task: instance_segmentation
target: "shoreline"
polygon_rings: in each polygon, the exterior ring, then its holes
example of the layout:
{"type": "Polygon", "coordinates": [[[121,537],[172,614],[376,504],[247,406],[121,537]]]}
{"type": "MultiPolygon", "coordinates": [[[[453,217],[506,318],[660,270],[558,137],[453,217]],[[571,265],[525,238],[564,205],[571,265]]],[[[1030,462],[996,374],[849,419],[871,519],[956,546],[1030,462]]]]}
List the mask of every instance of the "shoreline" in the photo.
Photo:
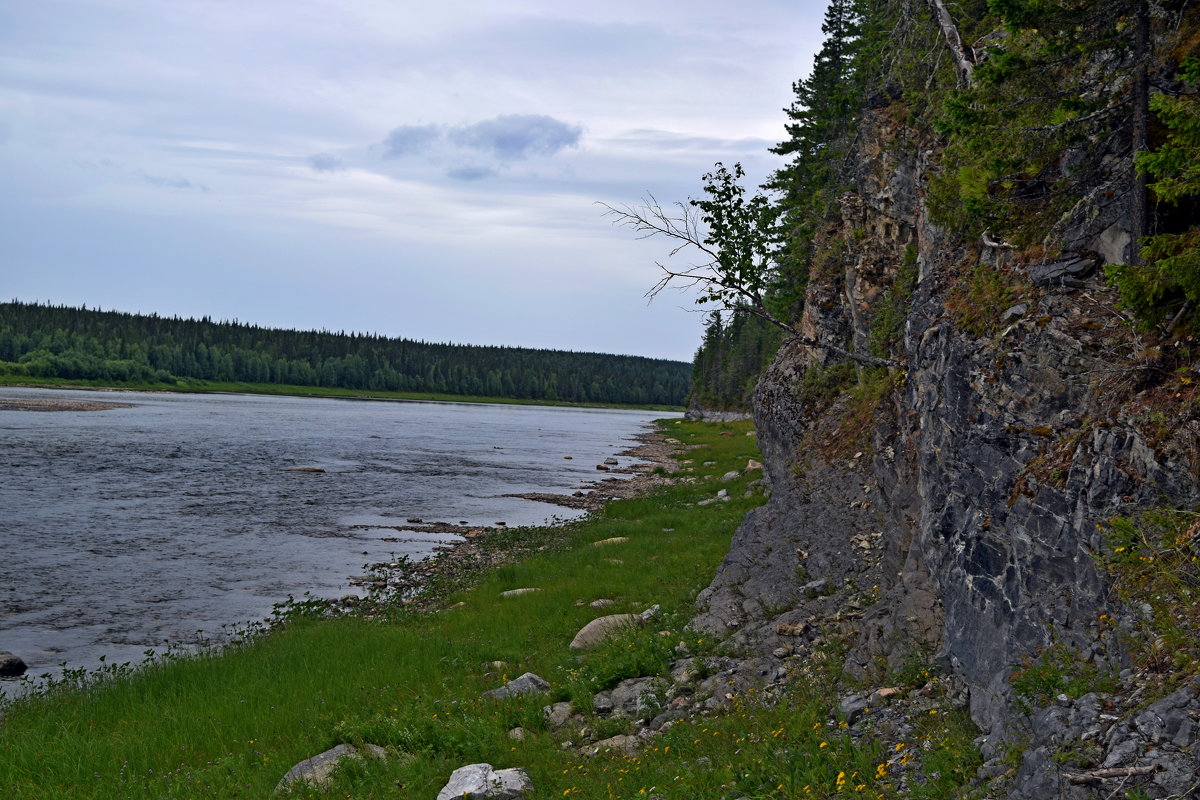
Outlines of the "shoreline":
{"type": "Polygon", "coordinates": [[[583,484],[575,494],[529,493],[502,495],[558,505],[587,512],[579,518],[532,526],[463,527],[441,523],[415,523],[402,529],[430,533],[457,533],[465,538],[461,541],[437,546],[432,554],[418,561],[401,560],[368,565],[368,574],[351,582],[368,590],[366,598],[350,595],[329,602],[334,614],[361,611],[363,606],[397,605],[417,610],[429,611],[441,608],[447,595],[474,583],[485,573],[500,565],[517,561],[534,553],[560,548],[573,528],[613,501],[643,496],[660,487],[673,484],[681,466],[679,455],[685,452],[685,446],[671,439],[657,420],[650,429],[633,437],[637,444],[621,451],[616,455],[639,458],[643,462],[629,467],[610,469],[607,473],[628,474],[630,478],[603,478],[583,484]]]}
{"type": "MultiPolygon", "coordinates": [[[[574,527],[614,500],[639,496],[674,482],[668,476],[681,468],[676,456],[683,446],[669,443],[661,421],[652,421],[629,439],[635,443],[614,455],[637,458],[641,462],[600,472],[597,479],[580,484],[575,495],[546,493],[503,494],[495,497],[515,497],[585,511],[584,515],[572,519],[552,518],[542,524],[522,526],[468,526],[416,520],[396,528],[397,532],[462,535],[462,540],[435,545],[430,553],[413,562],[407,558],[365,565],[367,575],[344,574],[344,582],[352,592],[336,597],[312,597],[305,586],[296,586],[299,596],[290,595],[278,602],[269,617],[229,623],[226,634],[199,649],[220,651],[286,626],[292,612],[306,613],[318,608],[326,616],[384,613],[389,609],[432,610],[442,607],[445,594],[471,586],[496,566],[514,562],[565,541],[574,527]],[[352,593],[355,587],[363,591],[364,597],[352,593]],[[616,479],[613,474],[630,476],[616,479]]],[[[75,401],[35,400],[32,408],[15,410],[60,411],[81,411],[134,407],[129,404],[75,401]]],[[[48,673],[35,677],[28,675],[4,680],[0,699],[14,700],[48,678],[51,685],[60,679],[48,673]],[[32,680],[35,685],[14,691],[24,680],[32,680]]],[[[164,653],[197,652],[195,643],[179,641],[159,645],[164,653]]],[[[105,681],[106,668],[85,669],[98,685],[105,681]]],[[[18,403],[0,395],[0,411],[8,402],[18,403]]],[[[354,525],[349,527],[379,529],[379,525],[354,525]]],[[[134,667],[143,666],[158,660],[157,655],[134,667]]]]}
{"type": "Polygon", "coordinates": [[[685,406],[637,405],[598,402],[590,403],[466,395],[454,395],[431,393],[374,392],[358,390],[341,390],[283,384],[256,384],[222,383],[212,387],[196,386],[187,387],[155,385],[139,386],[114,386],[83,383],[54,383],[8,382],[0,375],[0,393],[6,388],[45,390],[69,390],[105,393],[188,394],[202,395],[219,394],[309,398],[367,401],[482,404],[641,411],[660,413],[685,413],[685,406]]]}

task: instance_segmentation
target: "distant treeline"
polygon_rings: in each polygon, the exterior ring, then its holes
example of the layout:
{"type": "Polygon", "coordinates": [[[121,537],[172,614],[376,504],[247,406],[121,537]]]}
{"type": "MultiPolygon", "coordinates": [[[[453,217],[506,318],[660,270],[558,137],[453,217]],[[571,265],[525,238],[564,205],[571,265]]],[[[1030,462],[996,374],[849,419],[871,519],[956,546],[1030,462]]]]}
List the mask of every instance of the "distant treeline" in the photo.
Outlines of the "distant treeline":
{"type": "Polygon", "coordinates": [[[712,312],[707,318],[703,341],[696,354],[693,368],[691,405],[710,410],[729,411],[749,411],[755,386],[759,377],[779,348],[783,338],[782,330],[743,308],[738,308],[723,317],[720,313],[712,312]]]}
{"type": "Polygon", "coordinates": [[[520,348],[440,344],[363,334],[271,329],[236,322],[184,319],[16,302],[0,304],[0,375],[108,381],[116,383],[177,383],[188,379],[283,384],[383,391],[459,394],[533,400],[650,405],[681,405],[688,395],[691,364],[641,357],[520,348]]]}

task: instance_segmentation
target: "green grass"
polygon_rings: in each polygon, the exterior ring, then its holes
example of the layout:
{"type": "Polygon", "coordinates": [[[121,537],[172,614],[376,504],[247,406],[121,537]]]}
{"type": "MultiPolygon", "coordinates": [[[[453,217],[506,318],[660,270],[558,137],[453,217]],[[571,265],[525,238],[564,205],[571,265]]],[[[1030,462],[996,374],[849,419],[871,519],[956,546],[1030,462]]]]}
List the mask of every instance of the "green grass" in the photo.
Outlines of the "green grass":
{"type": "MultiPolygon", "coordinates": [[[[959,765],[954,756],[971,738],[940,730],[950,717],[932,718],[903,752],[853,738],[829,716],[830,684],[801,676],[783,705],[760,705],[752,694],[738,698],[729,712],[678,724],[637,756],[602,755],[588,759],[562,743],[578,734],[547,730],[540,707],[564,698],[587,710],[593,693],[626,677],[665,673],[680,641],[699,655],[718,645],[684,629],[696,593],[709,583],[741,518],[763,496],[741,497],[754,473],[727,484],[717,478],[757,455],[747,424],[664,423],[668,434],[699,447],[686,455],[694,482],[667,487],[652,496],[611,503],[602,513],[567,526],[547,550],[490,571],[475,587],[453,591],[436,614],[390,608],[373,616],[320,621],[300,616],[250,644],[205,656],[169,660],[83,690],[65,688],[11,703],[0,726],[0,784],[6,796],[36,798],[266,798],[290,765],[341,742],[372,742],[389,747],[389,761],[353,764],[342,770],[332,794],[300,788],[292,796],[363,798],[434,797],[455,767],[477,762],[526,768],[535,785],[531,800],[565,796],[585,798],[705,798],[829,796],[895,797],[890,778],[909,752],[959,765]],[[566,646],[580,626],[602,614],[642,610],[657,602],[664,609],[659,619],[580,656],[566,646]],[[479,696],[528,670],[552,682],[552,695],[495,702],[479,696]],[[727,487],[735,500],[698,508],[695,503],[727,487]],[[540,591],[502,599],[501,590],[536,586],[540,591]],[[585,603],[605,596],[616,605],[598,612],[585,603]],[[519,724],[531,734],[516,742],[506,732],[519,724]],[[625,536],[628,542],[592,547],[592,541],[625,536]]],[[[594,730],[610,735],[625,729],[620,723],[592,720],[594,730]]],[[[921,797],[950,797],[927,782],[921,797]]]]}
{"type": "Polygon", "coordinates": [[[117,382],[93,380],[74,380],[55,378],[42,378],[0,374],[0,386],[11,386],[57,388],[86,388],[185,393],[235,393],[311,397],[354,398],[506,404],[574,407],[643,409],[662,412],[683,411],[683,406],[659,405],[636,405],[607,403],[576,403],[557,401],[436,393],[380,391],[264,383],[225,382],[182,379],[176,383],[140,382],[117,382]]]}

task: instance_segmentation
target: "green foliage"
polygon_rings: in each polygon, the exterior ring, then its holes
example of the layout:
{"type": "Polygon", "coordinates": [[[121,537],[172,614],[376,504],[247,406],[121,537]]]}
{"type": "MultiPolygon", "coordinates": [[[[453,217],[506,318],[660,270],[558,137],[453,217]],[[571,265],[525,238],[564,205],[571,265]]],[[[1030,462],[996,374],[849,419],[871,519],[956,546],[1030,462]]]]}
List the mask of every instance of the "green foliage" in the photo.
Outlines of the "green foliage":
{"type": "Polygon", "coordinates": [[[828,366],[811,366],[803,374],[796,388],[796,395],[802,403],[814,411],[819,411],[828,407],[857,377],[857,371],[853,362],[843,362],[828,366]]]}
{"type": "Polygon", "coordinates": [[[783,330],[742,308],[735,308],[726,321],[717,311],[709,315],[702,343],[696,354],[693,364],[691,401],[706,409],[745,411],[749,409],[751,398],[758,378],[774,356],[783,337],[783,330]]]}
{"type": "Polygon", "coordinates": [[[774,244],[774,231],[770,224],[771,210],[769,200],[759,192],[747,198],[745,189],[740,182],[745,176],[741,163],[734,164],[732,171],[718,161],[713,171],[704,175],[703,198],[690,200],[688,204],[700,210],[700,220],[706,231],[703,241],[715,254],[714,270],[719,279],[703,283],[697,303],[717,302],[728,309],[745,302],[748,297],[760,298],[772,279],[770,254],[774,244]]]}
{"type": "Polygon", "coordinates": [[[1023,247],[1040,241],[1079,197],[1081,188],[1093,186],[1101,163],[1101,148],[1107,146],[1106,132],[1128,98],[1110,89],[1113,68],[1105,63],[1130,47],[1129,32],[1136,2],[1089,3],[1082,0],[988,0],[988,14],[964,15],[963,22],[986,36],[976,48],[978,62],[970,88],[945,88],[932,127],[948,140],[938,166],[931,174],[927,200],[934,220],[969,238],[987,231],[1023,247]]]}
{"type": "Polygon", "coordinates": [[[681,630],[686,623],[687,619],[657,620],[654,628],[631,628],[603,643],[587,656],[580,671],[586,682],[588,692],[593,693],[614,687],[624,679],[647,676],[663,676],[668,673],[676,640],[658,635],[658,630],[664,627],[681,630]]]}
{"type": "MultiPolygon", "coordinates": [[[[1113,265],[1106,270],[1110,280],[1117,286],[1124,304],[1135,312],[1144,327],[1150,327],[1172,316],[1185,304],[1195,310],[1200,304],[1200,225],[1195,224],[1196,198],[1200,198],[1200,97],[1195,94],[1176,96],[1158,94],[1151,98],[1151,108],[1166,130],[1166,141],[1154,151],[1139,153],[1135,159],[1137,167],[1150,178],[1149,188],[1161,204],[1170,204],[1182,209],[1187,219],[1181,230],[1169,231],[1145,237],[1141,243],[1142,265],[1113,265]]],[[[1180,65],[1181,78],[1194,85],[1200,82],[1200,59],[1191,56],[1180,65]]]]}
{"type": "Polygon", "coordinates": [[[1016,707],[1024,713],[1029,713],[1051,704],[1058,695],[1064,694],[1072,700],[1090,692],[1110,692],[1116,689],[1115,675],[1100,669],[1096,664],[1085,662],[1078,651],[1062,643],[1056,642],[1027,660],[1010,675],[1010,683],[1016,696],[1016,707]]]}
{"type": "Polygon", "coordinates": [[[963,330],[973,336],[983,336],[990,335],[998,330],[1002,313],[1016,302],[1017,295],[1009,280],[1007,273],[986,264],[978,264],[968,273],[966,280],[956,284],[952,289],[946,301],[946,307],[952,317],[963,330]]]}
{"type": "Polygon", "coordinates": [[[423,392],[548,401],[681,405],[688,392],[689,367],[686,363],[636,357],[516,348],[436,344],[373,335],[267,329],[240,323],[170,318],[13,302],[0,304],[0,375],[119,383],[187,385],[190,380],[294,385],[375,391],[423,392]]]}
{"type": "Polygon", "coordinates": [[[889,357],[902,339],[911,296],[916,287],[918,277],[917,248],[910,244],[906,249],[899,273],[893,285],[885,293],[880,303],[875,309],[868,341],[869,353],[877,357],[889,357]]]}
{"type": "Polygon", "coordinates": [[[1131,648],[1135,657],[1144,666],[1176,682],[1200,673],[1200,514],[1190,511],[1155,508],[1133,517],[1119,517],[1109,520],[1105,533],[1105,546],[1098,560],[1111,579],[1118,597],[1136,611],[1131,648]]]}

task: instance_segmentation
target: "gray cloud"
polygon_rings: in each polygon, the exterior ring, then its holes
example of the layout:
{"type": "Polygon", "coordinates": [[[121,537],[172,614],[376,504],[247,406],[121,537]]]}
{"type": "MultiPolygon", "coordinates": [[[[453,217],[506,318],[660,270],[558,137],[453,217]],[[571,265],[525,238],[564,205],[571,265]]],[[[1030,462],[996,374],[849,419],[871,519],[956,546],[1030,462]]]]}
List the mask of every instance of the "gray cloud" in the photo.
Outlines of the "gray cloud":
{"type": "Polygon", "coordinates": [[[344,163],[337,157],[328,153],[319,153],[311,156],[308,159],[309,166],[314,170],[320,172],[332,172],[339,171],[345,168],[344,163]]]}
{"type": "Polygon", "coordinates": [[[397,158],[425,151],[433,145],[444,135],[439,125],[429,125],[406,125],[395,128],[384,141],[384,158],[397,158]]]}
{"type": "Polygon", "coordinates": [[[469,181],[475,181],[493,177],[497,174],[495,170],[487,167],[473,166],[463,166],[446,170],[446,175],[451,178],[458,180],[469,181]]]}
{"type": "Polygon", "coordinates": [[[193,182],[183,177],[172,177],[158,176],[143,172],[142,177],[148,183],[157,187],[180,190],[186,190],[195,189],[204,192],[208,192],[209,188],[205,185],[193,182]]]}
{"type": "Polygon", "coordinates": [[[565,148],[577,146],[582,134],[581,127],[568,125],[552,117],[544,115],[515,115],[504,115],[452,130],[451,137],[454,142],[462,146],[491,153],[504,160],[521,160],[537,155],[553,155],[565,148]]]}

